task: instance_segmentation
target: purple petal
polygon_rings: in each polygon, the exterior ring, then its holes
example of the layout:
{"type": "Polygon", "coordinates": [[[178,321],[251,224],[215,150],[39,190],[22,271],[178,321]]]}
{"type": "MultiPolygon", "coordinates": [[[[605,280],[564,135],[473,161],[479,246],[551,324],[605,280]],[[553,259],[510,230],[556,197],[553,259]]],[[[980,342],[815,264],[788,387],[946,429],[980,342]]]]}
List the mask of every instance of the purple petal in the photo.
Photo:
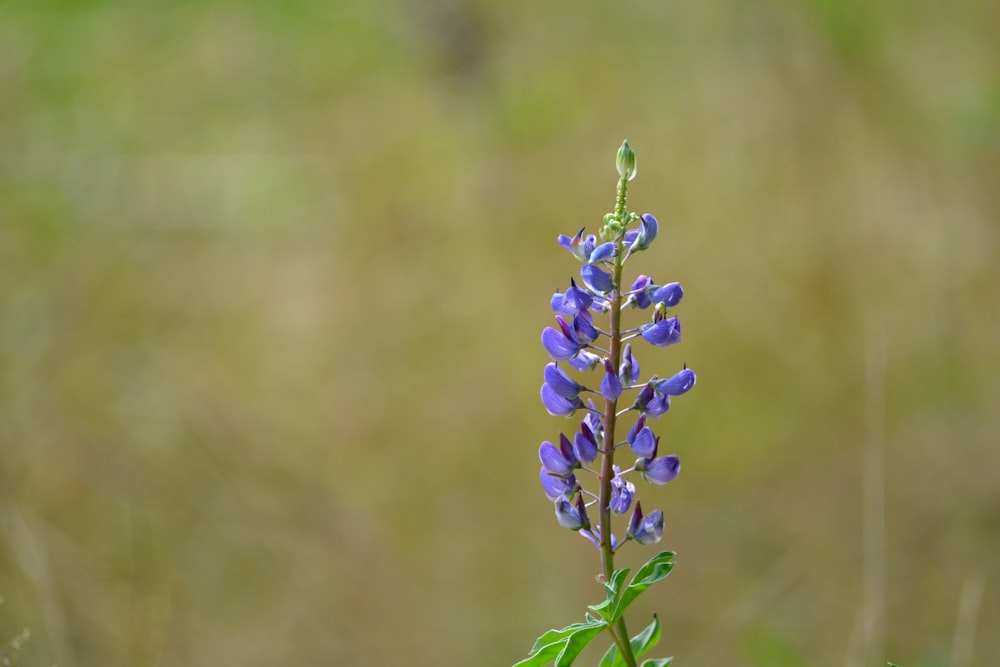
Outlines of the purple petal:
{"type": "Polygon", "coordinates": [[[684,292],[681,283],[673,282],[656,289],[651,295],[652,300],[656,302],[662,302],[668,307],[676,306],[682,299],[684,292]]]}
{"type": "Polygon", "coordinates": [[[695,386],[696,380],[696,376],[693,370],[685,368],[670,378],[662,381],[657,386],[658,391],[666,395],[674,396],[678,396],[685,393],[695,386]]]}
{"type": "Polygon", "coordinates": [[[548,353],[553,360],[559,361],[566,360],[575,355],[580,348],[578,344],[571,340],[560,332],[550,327],[546,327],[543,332],[541,338],[542,343],[548,353]]]}
{"type": "Polygon", "coordinates": [[[559,235],[557,240],[559,244],[570,252],[581,261],[586,261],[590,253],[586,249],[586,244],[583,238],[583,228],[572,238],[564,235],[559,235]]]}
{"type": "Polygon", "coordinates": [[[601,356],[582,350],[573,357],[569,359],[569,364],[575,369],[579,371],[592,371],[602,360],[601,356]]]}
{"type": "Polygon", "coordinates": [[[637,380],[640,374],[640,367],[632,352],[631,344],[626,343],[624,350],[621,363],[619,367],[619,376],[623,385],[631,385],[637,380]]]}
{"type": "Polygon", "coordinates": [[[619,474],[618,466],[615,466],[615,475],[612,479],[612,496],[609,503],[610,509],[616,513],[623,514],[629,511],[635,492],[635,488],[634,484],[624,479],[619,474]]]}
{"type": "Polygon", "coordinates": [[[551,416],[567,416],[572,414],[577,409],[582,407],[582,401],[577,397],[575,401],[572,401],[560,396],[547,384],[543,384],[541,388],[540,394],[543,404],[551,416]]]}
{"type": "Polygon", "coordinates": [[[645,414],[651,418],[656,418],[667,412],[670,408],[670,400],[669,396],[656,394],[646,405],[644,411],[645,414]]]}
{"type": "Polygon", "coordinates": [[[641,507],[641,502],[637,500],[631,516],[627,530],[627,537],[634,537],[635,532],[640,527],[643,517],[643,513],[641,507]]]}
{"type": "Polygon", "coordinates": [[[653,483],[659,485],[663,485],[668,483],[676,478],[680,469],[680,462],[678,457],[674,455],[669,455],[651,460],[645,462],[642,472],[644,478],[653,483]]]}
{"type": "Polygon", "coordinates": [[[577,433],[574,438],[573,447],[574,453],[579,461],[588,465],[595,460],[598,452],[596,441],[588,437],[582,433],[577,433]]]}
{"type": "Polygon", "coordinates": [[[560,441],[559,450],[562,456],[575,467],[577,467],[579,462],[577,460],[570,440],[562,433],[560,433],[560,441]]]}
{"type": "Polygon", "coordinates": [[[571,338],[581,346],[585,345],[595,340],[599,334],[597,330],[593,325],[593,318],[589,311],[585,310],[581,310],[576,315],[571,326],[571,338]]]}
{"type": "Polygon", "coordinates": [[[581,269],[581,276],[587,287],[594,291],[603,293],[613,290],[613,284],[611,275],[605,272],[593,264],[585,264],[581,269]]]}
{"type": "Polygon", "coordinates": [[[630,445],[634,442],[637,434],[645,427],[646,417],[645,413],[641,413],[639,417],[630,429],[626,437],[626,442],[630,445]]]}
{"type": "Polygon", "coordinates": [[[648,427],[643,427],[638,432],[632,442],[629,443],[632,450],[637,456],[644,458],[650,458],[655,456],[657,445],[657,440],[652,430],[648,427]]]}
{"type": "Polygon", "coordinates": [[[643,325],[640,329],[642,337],[648,342],[654,345],[664,347],[679,342],[681,338],[681,325],[679,321],[676,317],[672,317],[653,323],[643,325]]]}
{"type": "Polygon", "coordinates": [[[641,216],[639,233],[630,248],[633,252],[647,249],[652,242],[656,238],[658,231],[658,223],[655,217],[648,213],[646,213],[641,216]]]}
{"type": "Polygon", "coordinates": [[[664,527],[664,519],[662,511],[657,509],[653,511],[640,521],[632,535],[633,539],[639,544],[644,545],[650,545],[659,542],[662,538],[664,527]]]}
{"type": "Polygon", "coordinates": [[[596,263],[610,258],[614,256],[616,248],[614,242],[606,242],[597,247],[591,254],[589,258],[589,263],[596,263]]]}
{"type": "Polygon", "coordinates": [[[574,475],[570,475],[565,478],[549,474],[543,466],[540,470],[540,478],[544,493],[549,499],[553,501],[565,494],[571,492],[576,485],[576,479],[574,475]]]}
{"type": "Polygon", "coordinates": [[[651,278],[641,274],[632,285],[630,290],[634,293],[629,296],[629,305],[643,309],[648,308],[652,303],[647,288],[653,287],[653,282],[651,278]]]}
{"type": "Polygon", "coordinates": [[[577,508],[564,496],[558,498],[554,501],[555,513],[558,522],[562,526],[571,530],[578,530],[584,527],[584,522],[577,508]]]}
{"type": "Polygon", "coordinates": [[[613,402],[616,401],[623,391],[621,383],[617,375],[611,372],[607,372],[601,384],[601,391],[606,400],[613,402]]]}
{"type": "Polygon", "coordinates": [[[573,469],[573,464],[550,442],[544,440],[539,449],[539,458],[546,472],[552,475],[563,476],[569,475],[573,469]]]}
{"type": "Polygon", "coordinates": [[[583,387],[576,382],[554,363],[550,363],[545,366],[543,374],[545,382],[558,396],[571,400],[576,399],[583,387]]]}
{"type": "Polygon", "coordinates": [[[591,434],[594,437],[599,436],[603,431],[603,424],[600,416],[592,400],[588,399],[587,405],[590,409],[581,422],[581,429],[585,429],[587,433],[591,434]]]}
{"type": "Polygon", "coordinates": [[[600,548],[600,543],[597,537],[594,533],[586,529],[582,529],[577,532],[586,538],[598,548],[600,548]]]}

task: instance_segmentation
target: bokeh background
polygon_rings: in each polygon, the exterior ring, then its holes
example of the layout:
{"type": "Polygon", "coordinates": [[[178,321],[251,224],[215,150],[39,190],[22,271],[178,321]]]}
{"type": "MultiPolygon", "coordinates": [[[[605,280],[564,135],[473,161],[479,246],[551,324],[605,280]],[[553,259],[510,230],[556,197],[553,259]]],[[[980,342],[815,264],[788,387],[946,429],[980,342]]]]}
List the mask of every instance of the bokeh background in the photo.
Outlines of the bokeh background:
{"type": "MultiPolygon", "coordinates": [[[[674,574],[635,606],[634,630],[657,609],[665,627],[661,654],[693,666],[875,665],[880,652],[907,667],[990,665],[1000,661],[1000,344],[1000,237],[1000,4],[986,0],[831,0],[556,2],[527,1],[33,2],[0,4],[0,643],[32,630],[16,661],[23,666],[508,665],[522,657],[541,630],[571,622],[600,597],[595,550],[556,523],[538,485],[537,443],[573,426],[548,417],[538,401],[549,294],[577,268],[554,237],[597,225],[614,203],[614,152],[625,137],[639,154],[630,207],[660,217],[661,239],[632,268],[685,284],[683,344],[640,356],[646,372],[695,367],[700,384],[658,423],[664,445],[685,461],[679,481],[640,494],[667,512],[666,546],[680,553],[674,574]]],[[[651,555],[628,548],[623,565],[651,555]]]]}

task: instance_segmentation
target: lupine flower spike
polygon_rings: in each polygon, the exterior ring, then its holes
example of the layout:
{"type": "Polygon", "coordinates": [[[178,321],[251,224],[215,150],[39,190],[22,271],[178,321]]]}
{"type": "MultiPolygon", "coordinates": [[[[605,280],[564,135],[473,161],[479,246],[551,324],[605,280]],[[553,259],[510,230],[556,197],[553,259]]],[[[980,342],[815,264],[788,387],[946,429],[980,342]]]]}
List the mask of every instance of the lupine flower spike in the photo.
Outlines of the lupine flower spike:
{"type": "Polygon", "coordinates": [[[541,402],[549,414],[580,421],[573,437],[560,433],[558,445],[545,440],[538,449],[542,489],[553,506],[558,524],[582,535],[598,549],[608,602],[591,607],[587,622],[544,634],[521,667],[540,667],[554,660],[560,667],[570,664],[581,648],[603,630],[608,630],[614,643],[601,664],[637,667],[636,656],[651,647],[650,636],[659,636],[658,622],[630,641],[623,615],[625,604],[669,572],[673,554],[665,551],[652,558],[626,587],[624,580],[627,572],[614,570],[614,555],[629,542],[649,546],[663,539],[665,514],[658,508],[644,515],[635,479],[662,486],[676,479],[681,468],[678,455],[661,451],[661,434],[668,425],[653,427],[653,421],[668,412],[672,399],[688,393],[696,384],[695,372],[682,363],[680,371],[642,378],[638,355],[681,343],[682,325],[673,311],[685,294],[679,282],[658,283],[651,275],[640,275],[626,281],[624,267],[634,254],[649,250],[660,233],[660,223],[651,213],[638,214],[626,211],[627,185],[636,175],[636,157],[628,142],[623,143],[617,154],[618,187],[614,212],[607,214],[596,234],[587,234],[584,227],[571,236],[559,235],[556,241],[580,263],[578,278],[572,276],[563,291],[557,289],[549,300],[556,322],[542,331],[541,342],[551,361],[544,366],[541,402]],[[622,315],[630,312],[645,319],[625,328],[622,315]],[[624,522],[624,540],[613,535],[613,521],[624,522]],[[636,457],[616,463],[616,455],[636,457]],[[588,475],[576,476],[581,467],[588,475]],[[634,592],[622,598],[626,588],[634,592]]]}

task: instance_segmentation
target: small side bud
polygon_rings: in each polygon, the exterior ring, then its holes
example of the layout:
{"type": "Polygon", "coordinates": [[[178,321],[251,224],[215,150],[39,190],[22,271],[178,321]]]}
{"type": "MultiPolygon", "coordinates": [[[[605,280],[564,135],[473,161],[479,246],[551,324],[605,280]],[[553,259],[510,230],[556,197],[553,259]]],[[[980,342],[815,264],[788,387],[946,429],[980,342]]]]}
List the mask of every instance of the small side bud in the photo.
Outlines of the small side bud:
{"type": "Polygon", "coordinates": [[[636,157],[634,152],[626,140],[618,150],[616,163],[619,176],[629,181],[635,178],[636,172],[636,157]]]}

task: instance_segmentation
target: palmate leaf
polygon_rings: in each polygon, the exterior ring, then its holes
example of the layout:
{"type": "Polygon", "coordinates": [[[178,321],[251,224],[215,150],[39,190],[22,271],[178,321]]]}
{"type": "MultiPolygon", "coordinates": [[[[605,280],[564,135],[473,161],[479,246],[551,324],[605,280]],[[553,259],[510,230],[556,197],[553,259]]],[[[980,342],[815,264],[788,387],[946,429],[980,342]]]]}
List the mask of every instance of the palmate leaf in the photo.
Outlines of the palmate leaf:
{"type": "MultiPolygon", "coordinates": [[[[633,654],[636,658],[640,657],[658,643],[661,634],[660,625],[657,617],[654,613],[654,618],[653,622],[637,635],[630,640],[630,643],[633,654]]],[[[598,667],[625,667],[626,663],[620,654],[616,645],[612,644],[600,662],[598,667]]]]}

